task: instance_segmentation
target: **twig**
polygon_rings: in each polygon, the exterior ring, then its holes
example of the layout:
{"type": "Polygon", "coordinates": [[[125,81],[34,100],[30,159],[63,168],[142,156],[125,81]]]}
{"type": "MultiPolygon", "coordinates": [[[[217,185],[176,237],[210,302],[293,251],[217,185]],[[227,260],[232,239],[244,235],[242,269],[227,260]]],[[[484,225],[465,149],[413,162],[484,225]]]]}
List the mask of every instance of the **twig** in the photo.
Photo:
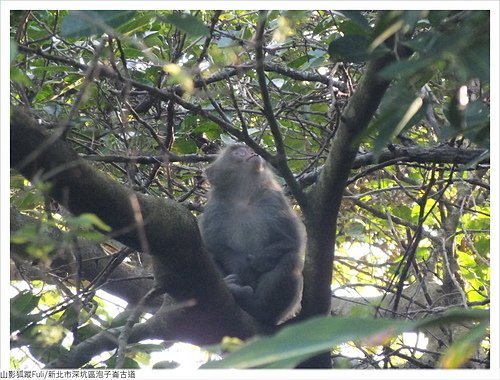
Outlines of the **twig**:
{"type": "Polygon", "coordinates": [[[139,318],[142,312],[144,305],[151,300],[162,293],[164,291],[160,288],[155,286],[144,296],[134,308],[132,312],[129,316],[118,338],[118,346],[116,362],[116,368],[123,368],[125,359],[126,347],[128,343],[128,339],[130,335],[132,328],[139,318]]]}

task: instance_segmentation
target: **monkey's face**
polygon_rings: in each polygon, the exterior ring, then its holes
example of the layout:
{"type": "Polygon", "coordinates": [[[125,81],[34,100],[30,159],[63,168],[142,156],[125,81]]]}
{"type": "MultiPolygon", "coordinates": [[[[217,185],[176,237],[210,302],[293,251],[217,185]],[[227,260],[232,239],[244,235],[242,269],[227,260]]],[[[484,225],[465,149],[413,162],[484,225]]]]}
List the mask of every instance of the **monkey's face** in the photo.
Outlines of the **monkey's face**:
{"type": "Polygon", "coordinates": [[[230,146],[223,151],[212,165],[205,170],[205,175],[212,185],[219,188],[231,187],[236,183],[255,183],[256,179],[261,176],[266,167],[265,161],[250,148],[244,145],[238,144],[230,146]]]}
{"type": "Polygon", "coordinates": [[[264,163],[262,158],[250,148],[246,146],[235,146],[233,150],[230,153],[233,159],[235,164],[238,166],[244,165],[244,167],[258,171],[263,170],[264,163]]]}

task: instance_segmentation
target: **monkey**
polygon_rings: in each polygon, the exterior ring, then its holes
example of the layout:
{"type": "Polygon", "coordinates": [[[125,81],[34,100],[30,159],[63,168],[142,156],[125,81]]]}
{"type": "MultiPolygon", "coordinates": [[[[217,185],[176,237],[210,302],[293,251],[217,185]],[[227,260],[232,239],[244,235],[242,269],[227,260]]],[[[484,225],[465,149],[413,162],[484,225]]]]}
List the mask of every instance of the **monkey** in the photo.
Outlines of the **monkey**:
{"type": "Polygon", "coordinates": [[[226,284],[240,306],[257,320],[265,324],[276,325],[290,318],[298,311],[302,294],[303,280],[302,274],[305,231],[302,223],[293,210],[265,160],[244,144],[232,144],[222,151],[212,165],[205,170],[205,174],[211,186],[203,214],[200,216],[199,225],[203,244],[216,263],[226,284]]]}

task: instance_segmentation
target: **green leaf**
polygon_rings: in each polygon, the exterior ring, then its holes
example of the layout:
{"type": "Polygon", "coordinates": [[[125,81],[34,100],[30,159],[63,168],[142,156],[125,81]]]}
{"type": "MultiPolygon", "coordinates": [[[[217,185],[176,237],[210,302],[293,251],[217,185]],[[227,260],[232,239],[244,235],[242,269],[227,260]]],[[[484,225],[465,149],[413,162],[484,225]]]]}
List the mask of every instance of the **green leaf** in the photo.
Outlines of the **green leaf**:
{"type": "Polygon", "coordinates": [[[45,83],[39,90],[36,94],[35,98],[34,99],[34,103],[42,103],[50,98],[54,95],[53,90],[54,89],[52,85],[52,84],[45,83]]]}
{"type": "Polygon", "coordinates": [[[365,225],[360,222],[356,221],[352,221],[352,222],[347,223],[345,227],[344,228],[344,233],[349,236],[354,238],[359,239],[366,235],[365,230],[365,225]]]}
{"type": "Polygon", "coordinates": [[[152,369],[172,369],[177,368],[180,364],[180,363],[173,361],[159,361],[161,362],[156,362],[152,367],[152,369]]]}
{"type": "Polygon", "coordinates": [[[74,217],[69,220],[69,224],[75,227],[90,228],[94,227],[107,232],[111,232],[111,227],[104,223],[97,215],[89,213],[84,213],[76,217],[74,217]]]}
{"type": "Polygon", "coordinates": [[[388,51],[388,48],[383,45],[380,45],[372,51],[370,49],[371,40],[368,36],[355,34],[351,35],[347,35],[343,37],[337,38],[330,42],[328,49],[330,55],[330,59],[335,62],[339,61],[343,61],[356,63],[363,62],[380,57],[388,51]]]}
{"type": "MultiPolygon", "coordinates": [[[[129,357],[125,357],[124,363],[123,366],[124,369],[139,369],[141,368],[138,362],[129,357]]],[[[112,356],[111,358],[103,362],[106,366],[106,368],[116,368],[116,356],[112,356]]]]}
{"type": "Polygon", "coordinates": [[[490,253],[490,239],[489,237],[485,237],[483,238],[478,238],[474,245],[476,249],[481,255],[485,255],[490,253]]]}
{"type": "Polygon", "coordinates": [[[61,36],[66,38],[71,37],[83,38],[102,33],[109,33],[114,29],[133,18],[137,11],[133,10],[81,10],[77,11],[70,11],[62,21],[61,28],[61,36]]]}
{"type": "Polygon", "coordinates": [[[309,57],[307,55],[303,55],[291,61],[287,64],[288,67],[295,68],[299,68],[307,62],[309,57]]]}
{"type": "Polygon", "coordinates": [[[209,31],[207,26],[201,21],[196,17],[190,14],[186,13],[175,12],[161,17],[162,20],[168,23],[173,25],[180,30],[194,37],[200,37],[209,35],[209,31]]]}
{"type": "Polygon", "coordinates": [[[428,15],[428,19],[431,24],[436,27],[439,27],[441,23],[453,13],[453,11],[449,10],[431,10],[428,15]]]}
{"type": "Polygon", "coordinates": [[[460,368],[474,353],[477,350],[478,346],[487,333],[488,323],[480,323],[466,333],[455,340],[445,353],[440,359],[439,366],[447,369],[454,368],[460,368]]]}
{"type": "Polygon", "coordinates": [[[55,248],[55,243],[49,235],[46,234],[48,225],[44,224],[40,226],[35,224],[26,224],[11,234],[11,244],[26,244],[25,250],[31,258],[46,258],[48,254],[55,248]]]}
{"type": "Polygon", "coordinates": [[[15,296],[11,300],[11,310],[14,309],[21,313],[25,314],[29,313],[37,307],[41,296],[35,296],[32,292],[28,291],[22,291],[15,296]]]}
{"type": "Polygon", "coordinates": [[[24,189],[27,183],[27,181],[23,176],[14,174],[10,176],[10,187],[11,191],[14,189],[24,189]]]}
{"type": "Polygon", "coordinates": [[[78,329],[78,338],[82,341],[91,337],[101,332],[102,332],[102,328],[91,322],[90,322],[79,328],[78,329]]]}
{"type": "Polygon", "coordinates": [[[373,145],[373,155],[377,158],[381,151],[400,133],[404,130],[416,124],[424,115],[421,98],[415,95],[411,88],[403,88],[402,85],[393,87],[387,92],[380,107],[379,113],[376,118],[371,124],[367,133],[371,133],[376,136],[373,145]]]}
{"type": "Polygon", "coordinates": [[[229,355],[224,360],[207,363],[203,368],[254,368],[258,367],[291,368],[307,358],[324,351],[329,350],[332,346],[353,340],[369,337],[379,333],[396,334],[402,331],[405,322],[389,320],[373,320],[358,318],[342,318],[318,317],[283,329],[272,337],[265,337],[256,339],[229,355]]]}
{"type": "Polygon", "coordinates": [[[330,55],[330,59],[333,61],[361,62],[369,60],[370,54],[368,51],[370,41],[368,37],[364,35],[346,35],[348,36],[341,37],[334,40],[329,44],[328,51],[330,55]]]}
{"type": "Polygon", "coordinates": [[[213,122],[209,121],[205,121],[201,124],[195,128],[194,129],[194,133],[204,134],[210,139],[217,139],[221,135],[223,131],[219,125],[213,122]]]}
{"type": "Polygon", "coordinates": [[[11,38],[10,43],[10,62],[14,61],[14,60],[16,56],[18,51],[17,48],[17,43],[13,40],[11,38]]]}
{"type": "Polygon", "coordinates": [[[412,218],[412,212],[411,208],[406,205],[397,205],[393,207],[392,208],[392,213],[396,216],[400,218],[409,222],[415,222],[414,218],[412,218]]]}
{"type": "Polygon", "coordinates": [[[256,338],[219,361],[213,361],[206,364],[201,368],[292,368],[304,360],[317,354],[330,350],[333,346],[352,341],[364,340],[367,345],[379,345],[385,343],[386,339],[406,331],[414,331],[426,327],[444,325],[455,322],[470,321],[478,321],[487,322],[489,318],[489,312],[485,310],[469,310],[457,309],[440,316],[414,321],[406,321],[345,317],[317,317],[284,328],[273,336],[256,338]]]}
{"type": "Polygon", "coordinates": [[[163,44],[163,42],[158,32],[153,32],[144,37],[143,42],[146,46],[151,47],[162,46],[163,44]]]}
{"type": "Polygon", "coordinates": [[[75,307],[71,306],[67,307],[59,319],[59,321],[62,325],[64,327],[67,329],[71,329],[74,325],[74,324],[78,322],[79,316],[75,307]]]}
{"type": "Polygon", "coordinates": [[[12,332],[20,329],[29,323],[34,321],[39,318],[35,315],[29,315],[38,305],[39,301],[41,297],[35,295],[29,291],[22,291],[10,300],[10,331],[12,332]]]}
{"type": "Polygon", "coordinates": [[[444,113],[451,125],[441,130],[441,137],[447,139],[461,135],[469,139],[473,142],[485,148],[489,148],[490,142],[490,109],[481,101],[477,101],[469,103],[464,110],[460,105],[455,95],[450,101],[444,113]]]}
{"type": "Polygon", "coordinates": [[[155,19],[155,12],[145,11],[133,13],[133,17],[129,17],[129,19],[122,24],[116,27],[116,30],[120,33],[128,36],[134,33],[145,32],[150,30],[150,26],[155,19]]]}
{"type": "Polygon", "coordinates": [[[440,316],[427,318],[421,320],[417,322],[416,327],[423,329],[431,327],[436,326],[448,325],[452,323],[470,322],[474,321],[485,322],[489,322],[490,316],[489,310],[479,309],[470,309],[456,308],[450,310],[444,314],[440,316]]]}
{"type": "Polygon", "coordinates": [[[340,32],[345,35],[368,35],[368,30],[367,30],[362,27],[357,23],[351,20],[348,19],[344,21],[340,23],[339,22],[338,28],[340,32]]]}
{"type": "Polygon", "coordinates": [[[435,62],[429,59],[415,59],[413,60],[400,60],[392,63],[382,69],[379,73],[380,76],[386,79],[393,79],[398,77],[403,79],[408,78],[412,76],[420,74],[420,75],[425,74],[429,71],[429,67],[435,62]]]}
{"type": "Polygon", "coordinates": [[[360,11],[356,11],[344,10],[340,12],[343,14],[343,15],[351,20],[367,33],[371,32],[371,28],[367,20],[362,14],[360,11]]]}
{"type": "Polygon", "coordinates": [[[188,154],[193,153],[197,151],[197,147],[193,140],[183,137],[180,137],[176,138],[175,143],[173,147],[173,151],[177,154],[188,154]]]}

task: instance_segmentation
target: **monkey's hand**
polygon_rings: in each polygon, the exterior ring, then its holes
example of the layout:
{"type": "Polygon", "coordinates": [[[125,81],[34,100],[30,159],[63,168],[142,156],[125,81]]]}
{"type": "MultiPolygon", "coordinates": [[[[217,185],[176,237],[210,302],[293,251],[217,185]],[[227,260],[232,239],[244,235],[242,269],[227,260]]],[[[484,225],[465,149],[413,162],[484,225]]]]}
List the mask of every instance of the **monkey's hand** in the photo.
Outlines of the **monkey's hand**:
{"type": "Polygon", "coordinates": [[[237,298],[248,298],[254,294],[254,290],[248,285],[241,285],[241,280],[237,274],[230,274],[223,279],[225,283],[230,290],[233,295],[237,298]]]}

